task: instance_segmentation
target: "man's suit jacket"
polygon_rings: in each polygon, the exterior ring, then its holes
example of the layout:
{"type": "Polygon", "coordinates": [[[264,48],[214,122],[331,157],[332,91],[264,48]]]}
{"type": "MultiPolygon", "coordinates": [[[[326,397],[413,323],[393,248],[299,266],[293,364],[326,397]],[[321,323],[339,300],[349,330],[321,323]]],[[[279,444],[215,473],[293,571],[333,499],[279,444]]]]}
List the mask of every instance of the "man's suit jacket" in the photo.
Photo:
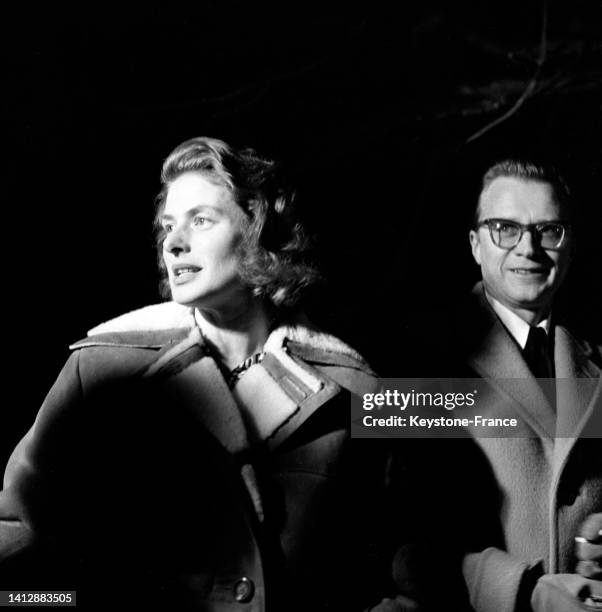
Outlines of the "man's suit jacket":
{"type": "MultiPolygon", "coordinates": [[[[413,444],[410,462],[422,476],[416,498],[428,499],[427,523],[444,521],[451,533],[445,535],[449,563],[462,563],[467,599],[476,611],[499,612],[515,610],[526,584],[542,573],[569,573],[575,570],[574,539],[582,522],[590,513],[602,511],[602,445],[599,438],[580,438],[602,413],[601,347],[579,339],[561,323],[553,325],[554,359],[557,387],[556,407],[552,406],[523,359],[520,348],[490,307],[479,282],[468,301],[446,316],[435,317],[428,326],[421,326],[420,351],[423,355],[420,375],[432,377],[481,377],[490,380],[491,392],[479,399],[478,413],[487,416],[518,416],[523,424],[521,438],[475,438],[471,440],[420,440],[413,444]]],[[[431,552],[442,549],[440,543],[432,543],[431,552]]]]}

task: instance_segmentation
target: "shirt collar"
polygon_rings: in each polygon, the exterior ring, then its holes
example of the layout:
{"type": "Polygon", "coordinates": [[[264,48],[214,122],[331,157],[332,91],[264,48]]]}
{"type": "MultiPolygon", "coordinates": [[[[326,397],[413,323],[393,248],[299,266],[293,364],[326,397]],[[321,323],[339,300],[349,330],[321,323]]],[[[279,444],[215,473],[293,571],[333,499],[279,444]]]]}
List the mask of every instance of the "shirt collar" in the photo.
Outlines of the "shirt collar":
{"type": "MultiPolygon", "coordinates": [[[[522,349],[525,347],[527,340],[530,328],[529,324],[522,319],[503,304],[485,292],[485,294],[492,308],[503,324],[522,349]]],[[[547,335],[549,334],[550,326],[550,315],[539,323],[537,327],[543,328],[547,335]]]]}

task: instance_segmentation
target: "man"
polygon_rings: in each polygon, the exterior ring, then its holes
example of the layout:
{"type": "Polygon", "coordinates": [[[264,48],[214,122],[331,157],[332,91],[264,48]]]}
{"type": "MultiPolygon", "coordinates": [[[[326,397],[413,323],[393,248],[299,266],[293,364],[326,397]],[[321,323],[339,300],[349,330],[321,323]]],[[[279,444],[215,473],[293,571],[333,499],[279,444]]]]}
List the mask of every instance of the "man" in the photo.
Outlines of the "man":
{"type": "Polygon", "coordinates": [[[426,542],[427,557],[440,554],[451,564],[446,570],[453,577],[453,564],[462,568],[463,597],[478,612],[548,611],[582,609],[583,602],[595,603],[600,587],[602,551],[599,532],[602,526],[602,446],[599,439],[578,438],[601,414],[601,348],[576,337],[563,323],[553,307],[554,298],[567,273],[575,247],[575,233],[569,192],[561,177],[550,168],[512,159],[495,164],[484,176],[470,242],[475,261],[483,274],[469,301],[458,308],[450,318],[438,317],[421,328],[422,352],[427,344],[427,375],[494,378],[494,391],[479,408],[496,417],[511,406],[526,423],[527,433],[524,437],[463,440],[422,440],[413,463],[423,475],[423,489],[415,495],[429,507],[421,533],[426,542]],[[432,535],[434,521],[441,523],[441,505],[445,503],[445,537],[432,535]],[[443,454],[449,452],[452,468],[441,468],[443,454]]]}

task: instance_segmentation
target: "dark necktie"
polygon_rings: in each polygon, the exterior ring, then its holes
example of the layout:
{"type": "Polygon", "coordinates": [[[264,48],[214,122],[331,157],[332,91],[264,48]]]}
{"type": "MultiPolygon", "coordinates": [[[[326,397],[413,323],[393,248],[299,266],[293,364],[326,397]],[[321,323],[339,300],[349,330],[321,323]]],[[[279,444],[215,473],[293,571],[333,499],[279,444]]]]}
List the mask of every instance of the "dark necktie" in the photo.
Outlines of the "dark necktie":
{"type": "Polygon", "coordinates": [[[547,335],[544,329],[540,327],[530,327],[526,344],[523,350],[523,356],[530,370],[536,378],[553,378],[554,374],[550,354],[547,335]]]}
{"type": "Polygon", "coordinates": [[[529,368],[538,381],[551,406],[555,409],[556,399],[556,393],[554,375],[554,371],[547,334],[543,328],[539,327],[530,327],[527,342],[523,350],[523,356],[529,368]]]}

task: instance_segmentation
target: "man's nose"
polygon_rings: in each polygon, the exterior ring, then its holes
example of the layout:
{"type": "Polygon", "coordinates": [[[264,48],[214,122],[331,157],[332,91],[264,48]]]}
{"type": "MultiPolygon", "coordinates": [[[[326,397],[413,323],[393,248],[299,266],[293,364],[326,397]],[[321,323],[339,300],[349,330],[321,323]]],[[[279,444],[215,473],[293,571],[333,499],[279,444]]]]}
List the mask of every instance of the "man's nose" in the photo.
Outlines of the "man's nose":
{"type": "Polygon", "coordinates": [[[176,228],[167,235],[164,241],[163,246],[164,250],[172,254],[178,254],[182,252],[188,252],[190,248],[188,233],[185,228],[176,228]]]}
{"type": "Polygon", "coordinates": [[[538,245],[535,237],[534,236],[534,229],[525,229],[523,233],[519,242],[515,248],[515,252],[522,255],[527,256],[533,255],[537,249],[538,245]]]}

